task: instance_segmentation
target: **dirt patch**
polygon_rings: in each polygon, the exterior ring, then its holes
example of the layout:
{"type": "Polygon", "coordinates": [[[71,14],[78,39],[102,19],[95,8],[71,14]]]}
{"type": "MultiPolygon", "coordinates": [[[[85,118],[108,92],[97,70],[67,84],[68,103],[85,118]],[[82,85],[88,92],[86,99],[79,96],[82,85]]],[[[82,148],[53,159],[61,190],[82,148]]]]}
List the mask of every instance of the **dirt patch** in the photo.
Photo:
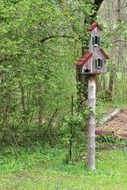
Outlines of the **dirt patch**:
{"type": "Polygon", "coordinates": [[[123,109],[118,115],[111,120],[107,122],[103,125],[101,127],[97,127],[96,130],[96,135],[102,135],[113,134],[118,137],[127,139],[127,109],[123,109]]]}

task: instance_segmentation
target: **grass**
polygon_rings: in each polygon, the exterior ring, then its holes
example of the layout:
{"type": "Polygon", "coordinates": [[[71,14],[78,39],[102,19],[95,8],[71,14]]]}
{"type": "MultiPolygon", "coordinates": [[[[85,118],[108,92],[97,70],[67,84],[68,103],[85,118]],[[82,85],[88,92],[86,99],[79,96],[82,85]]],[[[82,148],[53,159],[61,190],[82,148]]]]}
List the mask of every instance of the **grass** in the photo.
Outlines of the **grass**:
{"type": "Polygon", "coordinates": [[[6,148],[1,151],[0,160],[0,190],[119,190],[127,190],[127,151],[117,150],[113,150],[107,151],[97,152],[97,157],[96,164],[97,168],[95,172],[88,172],[84,159],[77,163],[69,164],[65,164],[64,160],[65,156],[65,151],[60,149],[45,149],[39,145],[28,149],[16,149],[18,156],[18,158],[12,148],[6,148]]]}
{"type": "MultiPolygon", "coordinates": [[[[87,171],[86,162],[83,158],[85,155],[81,157],[80,161],[70,164],[65,164],[65,160],[66,150],[58,148],[51,149],[44,147],[39,144],[31,147],[23,148],[19,147],[14,149],[11,147],[6,147],[1,149],[0,156],[0,190],[127,190],[127,151],[117,150],[106,150],[100,151],[97,148],[96,159],[96,171],[92,172],[87,171]]],[[[109,102],[97,101],[97,116],[99,115],[98,120],[104,117],[106,113],[108,108],[113,107],[111,108],[122,107],[127,107],[122,101],[114,102],[114,104],[109,102]]],[[[99,142],[99,148],[102,144],[99,142]]]]}

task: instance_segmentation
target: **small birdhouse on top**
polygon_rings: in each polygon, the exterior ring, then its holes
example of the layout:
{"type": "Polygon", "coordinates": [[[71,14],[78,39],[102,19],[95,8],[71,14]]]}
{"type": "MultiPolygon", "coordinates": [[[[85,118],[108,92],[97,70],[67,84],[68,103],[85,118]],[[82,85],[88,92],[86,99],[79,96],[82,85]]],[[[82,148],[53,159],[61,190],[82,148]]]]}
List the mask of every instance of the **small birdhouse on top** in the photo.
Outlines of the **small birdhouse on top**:
{"type": "Polygon", "coordinates": [[[98,23],[94,22],[93,24],[88,27],[88,31],[90,32],[89,43],[89,51],[84,54],[77,62],[76,64],[77,68],[81,73],[82,74],[95,74],[106,73],[106,59],[109,59],[109,57],[102,48],[100,44],[100,33],[102,29],[100,25],[98,23]]]}

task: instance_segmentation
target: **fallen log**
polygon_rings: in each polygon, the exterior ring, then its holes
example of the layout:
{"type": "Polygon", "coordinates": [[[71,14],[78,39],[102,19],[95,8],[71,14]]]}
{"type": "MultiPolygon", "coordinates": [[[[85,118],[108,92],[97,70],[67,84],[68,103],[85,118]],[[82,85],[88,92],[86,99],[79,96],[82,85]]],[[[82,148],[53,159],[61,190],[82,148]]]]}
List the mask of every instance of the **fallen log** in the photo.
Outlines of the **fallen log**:
{"type": "Polygon", "coordinates": [[[122,110],[123,109],[117,109],[119,108],[116,109],[106,117],[100,122],[100,124],[101,126],[108,122],[118,115],[122,110]]]}

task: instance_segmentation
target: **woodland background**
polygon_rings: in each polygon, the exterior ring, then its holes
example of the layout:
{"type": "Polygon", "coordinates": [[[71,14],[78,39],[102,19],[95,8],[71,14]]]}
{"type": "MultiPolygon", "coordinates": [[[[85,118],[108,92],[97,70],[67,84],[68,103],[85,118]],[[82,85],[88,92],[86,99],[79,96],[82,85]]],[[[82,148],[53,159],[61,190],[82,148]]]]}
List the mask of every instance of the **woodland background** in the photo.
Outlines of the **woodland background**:
{"type": "Polygon", "coordinates": [[[0,190],[106,190],[127,190],[127,132],[126,128],[127,118],[127,15],[127,0],[0,0],[0,190]],[[93,173],[89,171],[87,165],[87,136],[88,116],[90,112],[87,105],[87,80],[83,82],[81,77],[77,75],[76,66],[76,62],[88,48],[88,43],[89,35],[87,30],[87,26],[96,21],[104,28],[101,34],[101,44],[110,57],[107,63],[107,71],[106,75],[101,75],[97,77],[97,92],[96,131],[100,136],[96,134],[96,169],[93,173]],[[119,115],[105,126],[99,126],[106,116],[114,110],[122,110],[119,115]],[[106,133],[102,133],[102,128],[106,130],[106,133]],[[116,127],[119,131],[120,136],[118,135],[116,127]],[[110,133],[107,132],[110,128],[110,133]]]}
{"type": "Polygon", "coordinates": [[[0,7],[0,28],[1,32],[0,39],[0,140],[1,144],[22,145],[30,144],[35,141],[54,146],[58,143],[68,143],[70,139],[70,126],[76,126],[75,129],[74,142],[84,141],[84,128],[87,116],[87,108],[84,106],[81,113],[77,111],[77,106],[78,98],[75,63],[87,48],[88,40],[88,36],[87,27],[96,19],[103,27],[101,42],[103,46],[111,57],[107,64],[107,74],[99,77],[97,81],[97,104],[112,102],[125,102],[127,98],[127,44],[127,3],[123,0],[94,1],[86,0],[49,0],[1,0],[0,7]]]}

